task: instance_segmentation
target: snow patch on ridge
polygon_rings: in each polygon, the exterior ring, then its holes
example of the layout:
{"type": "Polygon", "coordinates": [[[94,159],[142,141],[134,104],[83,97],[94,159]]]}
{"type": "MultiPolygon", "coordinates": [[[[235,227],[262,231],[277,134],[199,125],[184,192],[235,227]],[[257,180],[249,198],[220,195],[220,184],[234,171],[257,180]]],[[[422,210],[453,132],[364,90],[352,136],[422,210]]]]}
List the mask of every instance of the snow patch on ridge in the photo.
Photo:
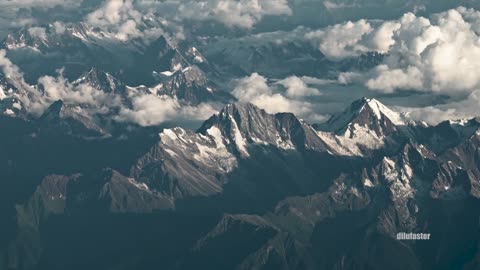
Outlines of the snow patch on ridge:
{"type": "Polygon", "coordinates": [[[128,178],[129,183],[133,185],[137,188],[141,190],[149,192],[150,190],[148,186],[144,183],[141,183],[132,178],[128,178]]]}
{"type": "Polygon", "coordinates": [[[247,157],[249,157],[250,156],[246,148],[246,141],[243,137],[237,124],[234,118],[230,115],[229,116],[230,120],[232,124],[233,138],[237,147],[237,148],[241,154],[247,157]]]}
{"type": "Polygon", "coordinates": [[[376,99],[366,99],[368,105],[372,110],[376,116],[379,121],[382,117],[382,115],[388,118],[393,124],[398,125],[405,125],[405,122],[401,114],[398,113],[391,110],[376,99]]]}

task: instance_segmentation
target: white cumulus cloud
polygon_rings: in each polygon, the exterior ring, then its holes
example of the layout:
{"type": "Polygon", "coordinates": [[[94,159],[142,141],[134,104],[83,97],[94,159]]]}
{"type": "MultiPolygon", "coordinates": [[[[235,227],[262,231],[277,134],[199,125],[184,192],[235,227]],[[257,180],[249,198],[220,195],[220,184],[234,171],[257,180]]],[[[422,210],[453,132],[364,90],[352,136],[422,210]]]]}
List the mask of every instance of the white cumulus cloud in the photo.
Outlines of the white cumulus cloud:
{"type": "Polygon", "coordinates": [[[478,22],[470,22],[464,17],[479,16],[477,11],[460,8],[435,15],[430,19],[416,16],[410,13],[403,16],[398,22],[400,27],[393,31],[394,44],[391,48],[383,66],[375,70],[366,85],[371,89],[380,91],[391,92],[395,89],[410,89],[451,94],[460,93],[468,93],[480,86],[480,75],[477,71],[480,67],[480,47],[479,36],[474,29],[480,27],[478,22]]]}
{"type": "Polygon", "coordinates": [[[256,73],[254,73],[249,76],[238,80],[236,85],[232,93],[240,102],[249,102],[265,110],[269,113],[288,112],[292,112],[299,116],[312,122],[319,122],[325,120],[324,116],[314,113],[314,105],[308,102],[293,99],[286,97],[280,93],[275,91],[268,84],[268,79],[256,73]]]}
{"type": "Polygon", "coordinates": [[[341,59],[347,57],[355,56],[361,54],[370,50],[370,49],[361,43],[362,38],[373,31],[371,24],[365,20],[361,20],[357,22],[353,22],[349,21],[343,24],[338,24],[322,30],[313,31],[306,34],[305,37],[319,47],[320,51],[328,57],[332,59],[341,59]]]}
{"type": "Polygon", "coordinates": [[[321,83],[326,83],[322,81],[315,81],[314,78],[306,78],[305,80],[296,76],[292,76],[276,82],[286,88],[286,95],[289,97],[300,97],[313,96],[317,96],[321,95],[318,89],[314,88],[308,86],[306,82],[321,83]]]}
{"type": "MultiPolygon", "coordinates": [[[[428,18],[418,16],[412,13],[406,13],[400,19],[382,22],[361,20],[356,22],[349,22],[329,27],[325,29],[307,33],[306,38],[316,43],[319,49],[328,57],[335,60],[358,56],[367,52],[378,52],[386,54],[383,62],[372,70],[360,75],[369,89],[381,92],[390,93],[403,90],[413,90],[454,95],[470,93],[480,87],[480,55],[480,12],[471,9],[457,8],[433,15],[428,18]]],[[[346,83],[352,81],[348,74],[340,74],[342,80],[346,83]]]]}

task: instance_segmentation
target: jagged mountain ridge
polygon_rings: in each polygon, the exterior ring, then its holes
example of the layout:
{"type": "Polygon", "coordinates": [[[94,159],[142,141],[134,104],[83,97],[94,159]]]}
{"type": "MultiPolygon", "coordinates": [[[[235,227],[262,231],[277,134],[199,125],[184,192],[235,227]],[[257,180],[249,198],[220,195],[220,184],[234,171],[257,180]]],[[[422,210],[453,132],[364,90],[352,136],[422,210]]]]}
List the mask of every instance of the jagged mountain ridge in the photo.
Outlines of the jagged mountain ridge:
{"type": "MultiPolygon", "coordinates": [[[[333,156],[359,156],[359,153],[343,151],[352,142],[362,144],[361,139],[357,138],[345,143],[344,137],[349,135],[344,133],[334,134],[316,131],[313,127],[298,119],[292,114],[284,113],[270,115],[250,104],[243,105],[229,105],[217,114],[208,119],[196,133],[179,128],[169,129],[160,134],[160,142],[159,146],[165,154],[161,159],[165,163],[170,159],[181,156],[185,149],[189,149],[188,153],[198,153],[198,155],[185,155],[184,158],[190,159],[191,163],[201,164],[207,162],[199,167],[216,167],[228,173],[241,159],[255,158],[248,149],[262,147],[295,152],[313,151],[333,156]],[[332,141],[332,136],[338,139],[332,141]]],[[[360,157],[369,158],[374,158],[378,151],[383,154],[399,152],[406,145],[412,145],[416,148],[421,147],[432,150],[424,150],[440,162],[444,154],[457,150],[452,150],[473,139],[480,126],[475,120],[470,120],[470,126],[461,126],[457,127],[458,132],[462,135],[461,139],[452,137],[450,142],[446,142],[448,150],[437,151],[435,142],[426,141],[425,139],[431,132],[445,124],[443,123],[435,127],[415,126],[413,122],[409,123],[412,132],[403,132],[407,122],[398,119],[390,120],[381,111],[386,111],[390,118],[401,117],[376,100],[363,99],[353,103],[348,110],[362,112],[364,108],[358,110],[359,101],[364,104],[374,104],[375,108],[379,108],[383,110],[369,110],[365,114],[370,117],[370,121],[365,121],[365,116],[358,114],[347,123],[348,127],[355,125],[359,128],[364,128],[377,132],[383,131],[374,129],[380,126],[389,127],[388,132],[377,135],[379,141],[383,140],[388,134],[391,141],[396,140],[389,144],[381,144],[375,145],[372,152],[360,153],[360,157]]],[[[334,120],[326,123],[333,123],[332,128],[338,127],[334,120]]],[[[177,181],[181,181],[189,177],[179,176],[177,181]]],[[[368,149],[369,145],[361,145],[366,149],[368,149]]],[[[339,119],[337,116],[333,116],[333,120],[339,119]]],[[[190,173],[192,169],[183,171],[190,173]]],[[[155,153],[160,151],[156,148],[155,153]]],[[[172,174],[176,174],[173,169],[172,174]]]]}
{"type": "MultiPolygon", "coordinates": [[[[120,126],[115,117],[120,108],[131,108],[134,99],[140,95],[153,95],[170,98],[181,106],[197,105],[203,103],[216,103],[221,104],[235,100],[232,95],[219,89],[198,67],[192,66],[175,72],[152,87],[141,86],[135,87],[128,86],[124,82],[107,72],[94,68],[70,83],[69,91],[80,91],[88,87],[88,91],[104,97],[109,97],[115,106],[107,106],[102,109],[78,102],[66,100],[58,100],[43,104],[46,108],[40,115],[50,114],[58,101],[64,106],[76,107],[77,120],[83,118],[80,124],[84,125],[87,120],[92,131],[102,136],[111,132],[112,125],[120,126]]],[[[37,104],[47,90],[43,84],[33,85],[28,85],[11,78],[0,77],[0,112],[11,117],[19,117],[27,119],[37,118],[38,116],[29,111],[28,105],[37,104]]],[[[61,121],[62,117],[54,118],[61,121]]]]}
{"type": "Polygon", "coordinates": [[[126,91],[126,86],[123,82],[107,72],[102,71],[97,68],[93,67],[91,70],[73,82],[74,85],[79,85],[86,84],[98,90],[103,91],[108,93],[117,92],[121,93],[126,91]]]}
{"type": "MultiPolygon", "coordinates": [[[[132,176],[137,179],[157,188],[175,198],[206,196],[221,193],[224,185],[228,183],[229,174],[235,173],[244,161],[256,157],[252,151],[257,152],[261,149],[272,154],[271,159],[283,163],[290,158],[299,159],[303,157],[295,155],[289,158],[290,152],[303,151],[317,151],[326,153],[334,150],[324,143],[311,127],[291,114],[281,114],[271,115],[251,104],[227,105],[222,111],[208,119],[197,132],[178,128],[164,130],[160,135],[160,142],[154,147],[132,167],[132,176]]],[[[246,174],[250,169],[242,169],[246,174]]],[[[301,183],[297,188],[304,188],[301,183]]],[[[293,169],[289,174],[295,174],[293,169]]]]}
{"type": "MultiPolygon", "coordinates": [[[[147,213],[166,211],[196,221],[201,230],[181,244],[163,246],[161,241],[142,240],[146,254],[127,254],[112,246],[106,246],[121,257],[120,262],[128,265],[128,258],[136,257],[148,267],[147,261],[176,269],[190,269],[194,266],[211,269],[348,269],[356,265],[365,265],[359,269],[385,269],[395,265],[397,269],[448,269],[475,264],[476,247],[480,237],[475,231],[480,193],[478,155],[480,126],[476,120],[442,123],[437,126],[428,126],[391,119],[393,112],[376,100],[363,99],[353,103],[345,112],[354,112],[343,125],[370,130],[379,141],[384,135],[394,142],[388,144],[380,143],[371,151],[366,151],[371,145],[362,145],[364,152],[346,151],[352,144],[363,144],[359,138],[351,137],[335,124],[330,127],[337,132],[318,131],[289,112],[272,115],[250,104],[229,105],[206,121],[196,132],[180,128],[164,129],[154,145],[131,164],[130,172],[119,173],[111,170],[95,171],[76,176],[48,176],[42,184],[54,198],[67,198],[64,210],[60,211],[57,205],[40,204],[40,209],[32,212],[56,213],[61,220],[77,223],[85,212],[100,208],[97,220],[111,220],[110,214],[147,213]],[[395,240],[396,232],[432,232],[433,242],[414,243],[395,240]],[[153,250],[168,248],[183,251],[167,260],[150,258],[150,246],[153,250]],[[53,179],[69,179],[74,178],[65,188],[48,188],[53,179]],[[460,222],[467,233],[451,230],[460,222]],[[433,134],[444,134],[441,140],[431,140],[433,134]],[[455,259],[462,253],[467,255],[460,263],[455,259]],[[407,133],[401,128],[406,126],[412,131],[407,133]],[[198,221],[198,213],[207,220],[198,221]],[[385,256],[389,261],[374,259],[385,256]],[[332,238],[332,230],[340,236],[332,238]],[[214,256],[221,250],[223,256],[214,256]],[[441,254],[442,260],[433,259],[441,254]],[[436,147],[440,141],[445,146],[436,147]],[[445,231],[454,232],[448,236],[445,231]]],[[[67,266],[75,268],[74,262],[59,260],[49,266],[54,269],[67,266]]],[[[21,232],[14,242],[25,246],[32,238],[21,238],[21,232]]],[[[46,249],[37,258],[55,256],[52,250],[46,249]]],[[[137,222],[127,219],[117,226],[130,227],[137,222]]],[[[32,265],[47,265],[32,256],[32,265]]],[[[170,234],[178,238],[186,231],[178,230],[170,234]]],[[[338,123],[338,115],[326,123],[338,123]]],[[[64,252],[70,255],[68,246],[63,245],[64,252]]],[[[50,224],[52,230],[63,224],[50,224]]],[[[99,237],[93,233],[85,239],[99,237]]],[[[170,224],[168,219],[162,219],[163,224],[170,224]]],[[[103,226],[95,221],[91,226],[103,226]]],[[[22,254],[20,248],[13,254],[22,254]]],[[[63,234],[68,240],[73,237],[63,234]]]]}

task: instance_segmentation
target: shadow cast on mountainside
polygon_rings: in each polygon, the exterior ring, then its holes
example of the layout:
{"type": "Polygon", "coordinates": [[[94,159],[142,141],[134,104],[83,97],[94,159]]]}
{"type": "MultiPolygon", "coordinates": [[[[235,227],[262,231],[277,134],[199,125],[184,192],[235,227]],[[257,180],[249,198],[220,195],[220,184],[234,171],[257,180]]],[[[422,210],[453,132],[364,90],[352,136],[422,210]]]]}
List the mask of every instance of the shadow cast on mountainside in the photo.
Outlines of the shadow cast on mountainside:
{"type": "Polygon", "coordinates": [[[148,132],[140,132],[125,139],[111,138],[88,140],[58,133],[53,130],[47,132],[39,130],[34,122],[25,121],[19,118],[0,117],[0,126],[5,127],[0,134],[0,214],[2,218],[0,222],[1,229],[0,236],[0,250],[2,250],[15,234],[15,205],[23,203],[31,196],[44,177],[50,174],[62,174],[69,175],[77,173],[86,173],[107,167],[111,167],[123,172],[128,172],[130,166],[139,156],[156,142],[157,138],[148,132]]]}
{"type": "Polygon", "coordinates": [[[249,147],[248,151],[253,158],[240,159],[238,167],[228,174],[229,182],[225,183],[220,194],[207,197],[196,197],[178,200],[175,205],[178,211],[226,213],[260,214],[269,211],[280,201],[290,196],[303,196],[325,191],[340,174],[351,172],[366,165],[365,160],[359,158],[344,156],[334,156],[326,152],[319,152],[308,150],[304,150],[300,152],[289,150],[281,150],[273,146],[249,147]],[[277,153],[272,156],[272,152],[277,153]]]}
{"type": "Polygon", "coordinates": [[[79,269],[135,269],[144,270],[156,268],[169,269],[175,265],[176,259],[186,254],[200,236],[206,233],[218,220],[217,216],[195,215],[185,215],[177,213],[125,214],[117,214],[102,212],[84,212],[83,214],[52,216],[43,227],[39,237],[44,239],[41,258],[36,269],[79,269]]]}

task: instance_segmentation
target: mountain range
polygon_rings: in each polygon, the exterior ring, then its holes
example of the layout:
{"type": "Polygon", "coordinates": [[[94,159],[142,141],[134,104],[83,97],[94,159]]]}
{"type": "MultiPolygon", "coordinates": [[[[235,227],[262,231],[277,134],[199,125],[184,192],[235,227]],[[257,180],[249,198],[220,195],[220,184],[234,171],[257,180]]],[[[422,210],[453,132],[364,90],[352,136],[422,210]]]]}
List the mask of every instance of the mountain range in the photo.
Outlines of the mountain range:
{"type": "Polygon", "coordinates": [[[101,137],[125,129],[125,125],[114,120],[121,110],[133,110],[137,99],[141,97],[156,97],[160,100],[167,100],[176,107],[195,106],[203,103],[224,104],[237,100],[217,82],[217,72],[196,48],[185,43],[180,44],[167,40],[164,36],[148,41],[137,39],[126,42],[111,34],[104,32],[85,23],[67,25],[60,32],[55,25],[47,25],[40,31],[32,31],[32,28],[26,28],[10,34],[1,42],[0,49],[5,50],[7,57],[17,66],[20,74],[6,74],[0,71],[0,112],[6,115],[23,118],[29,120],[40,117],[45,125],[56,126],[68,133],[101,137]],[[77,93],[76,98],[81,99],[80,103],[57,91],[60,86],[77,93]],[[90,98],[85,102],[85,96],[93,94],[100,99],[90,98]],[[74,132],[80,129],[90,132],[74,132]]]}
{"type": "MultiPolygon", "coordinates": [[[[335,82],[339,73],[369,70],[384,60],[384,54],[371,53],[336,61],[330,60],[310,43],[282,36],[282,32],[241,37],[202,37],[177,41],[166,34],[147,39],[133,38],[128,40],[85,23],[68,23],[61,26],[54,24],[22,29],[7,36],[0,44],[0,57],[6,58],[0,65],[0,231],[0,270],[121,269],[301,270],[480,269],[479,201],[480,197],[480,118],[445,121],[435,125],[412,120],[407,113],[398,112],[374,98],[360,98],[322,123],[311,123],[290,112],[272,113],[235,97],[231,82],[255,72],[276,82],[288,76],[309,76],[335,82]],[[156,110],[177,114],[194,110],[185,117],[202,117],[201,122],[187,123],[156,119],[146,124],[121,118],[133,112],[152,118],[158,117],[156,110]],[[429,241],[398,240],[397,233],[429,233],[429,241]],[[218,112],[204,118],[193,109],[208,106],[218,112]]],[[[329,98],[319,90],[312,99],[329,98]]],[[[298,104],[311,96],[302,96],[295,100],[298,104]]]]}
{"type": "Polygon", "coordinates": [[[0,269],[13,269],[303,269],[478,269],[480,174],[480,122],[478,118],[458,121],[446,121],[434,126],[407,120],[404,114],[395,112],[375,99],[362,98],[323,124],[312,125],[290,113],[270,114],[251,104],[229,104],[208,119],[195,131],[179,127],[165,128],[147,128],[101,137],[91,132],[101,132],[101,127],[95,126],[60,101],[53,104],[42,117],[32,121],[5,115],[0,118],[3,127],[8,127],[0,136],[0,161],[2,180],[2,231],[0,235],[0,269]],[[398,241],[395,236],[400,232],[431,233],[430,241],[398,241]]]}
{"type": "Polygon", "coordinates": [[[0,43],[0,49],[6,50],[6,56],[22,70],[26,82],[31,85],[37,85],[39,77],[48,76],[57,76],[59,72],[67,79],[78,84],[86,83],[98,89],[112,91],[116,87],[123,88],[127,86],[147,90],[151,92],[178,97],[192,103],[198,103],[202,101],[219,99],[228,101],[232,97],[225,93],[221,92],[218,85],[210,78],[215,78],[215,71],[202,54],[193,46],[167,39],[163,36],[152,40],[135,39],[127,42],[120,39],[116,36],[98,29],[85,23],[67,24],[60,32],[57,25],[48,25],[41,27],[41,31],[32,31],[32,28],[25,28],[9,35],[0,43]]]}

